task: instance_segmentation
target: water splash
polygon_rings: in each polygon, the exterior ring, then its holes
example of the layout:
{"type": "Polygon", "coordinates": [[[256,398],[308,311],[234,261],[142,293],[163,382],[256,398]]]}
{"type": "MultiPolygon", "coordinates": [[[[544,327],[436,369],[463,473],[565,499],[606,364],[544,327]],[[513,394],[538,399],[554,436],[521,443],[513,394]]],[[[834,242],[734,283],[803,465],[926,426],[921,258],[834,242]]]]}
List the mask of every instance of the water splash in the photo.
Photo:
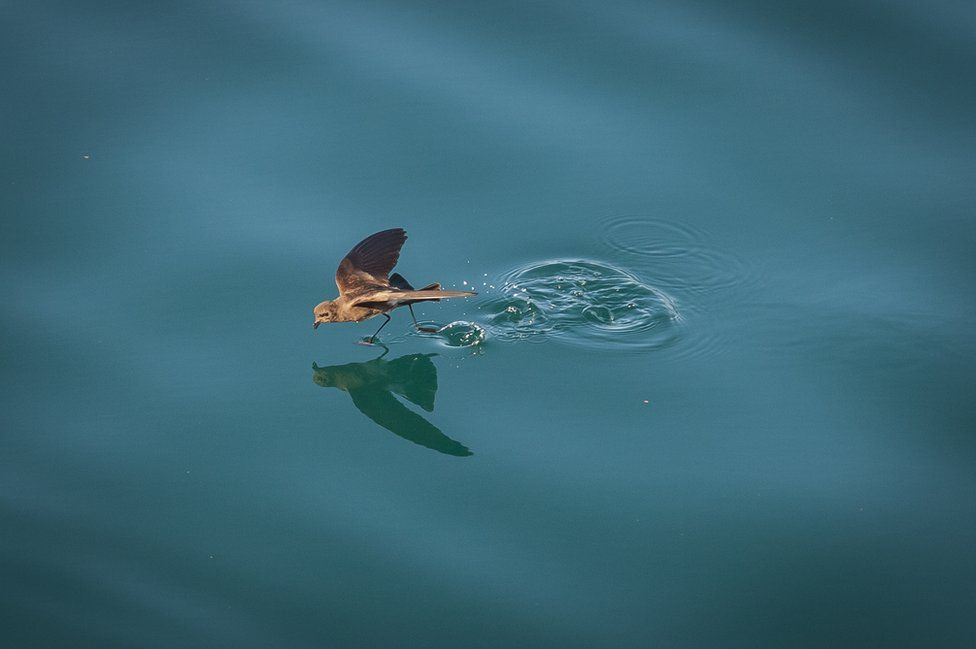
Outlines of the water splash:
{"type": "Polygon", "coordinates": [[[489,332],[498,339],[539,341],[551,338],[578,345],[603,348],[654,349],[669,346],[678,338],[680,317],[674,300],[663,291],[647,284],[629,272],[605,263],[587,260],[556,260],[523,266],[515,269],[500,279],[500,296],[481,305],[481,310],[486,313],[489,332]]]}
{"type": "Polygon", "coordinates": [[[456,321],[446,325],[439,330],[437,334],[441,339],[444,344],[450,347],[471,347],[482,345],[485,341],[487,337],[486,330],[478,324],[466,321],[456,321]]]}
{"type": "Polygon", "coordinates": [[[487,333],[485,328],[476,323],[460,320],[439,327],[430,322],[420,322],[422,326],[432,329],[424,331],[414,330],[409,334],[426,338],[432,338],[438,340],[443,346],[457,348],[477,347],[484,344],[487,338],[487,333]]]}

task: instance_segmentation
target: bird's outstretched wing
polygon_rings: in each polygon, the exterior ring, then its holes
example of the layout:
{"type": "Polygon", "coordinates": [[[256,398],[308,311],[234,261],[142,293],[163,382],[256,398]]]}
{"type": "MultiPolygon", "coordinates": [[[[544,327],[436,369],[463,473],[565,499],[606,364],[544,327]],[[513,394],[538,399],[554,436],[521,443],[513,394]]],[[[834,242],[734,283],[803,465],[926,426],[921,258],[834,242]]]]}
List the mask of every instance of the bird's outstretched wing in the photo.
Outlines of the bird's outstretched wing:
{"type": "Polygon", "coordinates": [[[336,283],[341,294],[355,294],[364,287],[389,286],[388,274],[397,263],[400,250],[408,236],[402,228],[395,228],[373,234],[356,245],[341,261],[336,273],[336,283]]]}
{"type": "Polygon", "coordinates": [[[477,292],[469,291],[420,290],[405,291],[391,287],[384,287],[374,284],[371,291],[357,296],[353,295],[350,304],[361,307],[388,308],[426,301],[437,301],[447,298],[476,296],[477,292]]]}

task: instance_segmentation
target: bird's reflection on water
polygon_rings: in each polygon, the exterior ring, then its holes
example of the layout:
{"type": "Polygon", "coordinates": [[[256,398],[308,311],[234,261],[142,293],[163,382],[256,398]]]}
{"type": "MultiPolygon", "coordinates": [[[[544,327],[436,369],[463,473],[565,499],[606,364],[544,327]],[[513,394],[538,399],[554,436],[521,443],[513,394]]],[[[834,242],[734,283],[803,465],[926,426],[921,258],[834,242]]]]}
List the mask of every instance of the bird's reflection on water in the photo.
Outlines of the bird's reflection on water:
{"type": "Polygon", "coordinates": [[[313,362],[313,382],[324,387],[335,387],[348,393],[356,407],[371,420],[397,435],[417,444],[449,455],[462,457],[472,455],[468,448],[447,436],[425,419],[405,406],[393,394],[399,395],[428,412],[433,410],[437,387],[437,372],[431,358],[437,354],[418,354],[404,355],[388,362],[381,357],[366,362],[320,367],[313,362]]]}

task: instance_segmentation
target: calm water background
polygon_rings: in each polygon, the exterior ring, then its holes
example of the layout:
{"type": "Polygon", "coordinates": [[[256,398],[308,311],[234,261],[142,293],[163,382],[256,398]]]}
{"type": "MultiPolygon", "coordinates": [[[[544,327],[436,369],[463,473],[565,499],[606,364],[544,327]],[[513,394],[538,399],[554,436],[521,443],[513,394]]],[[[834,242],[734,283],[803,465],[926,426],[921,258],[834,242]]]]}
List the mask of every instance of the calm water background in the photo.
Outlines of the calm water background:
{"type": "Polygon", "coordinates": [[[965,647],[976,640],[976,395],[973,390],[976,312],[976,12],[971,2],[657,2],[653,3],[89,2],[0,2],[2,154],[2,454],[0,458],[0,607],[4,647],[965,647]],[[422,309],[424,319],[486,329],[484,344],[463,348],[447,337],[410,335],[403,313],[384,332],[393,358],[432,352],[438,390],[432,413],[399,401],[474,455],[449,455],[390,434],[339,389],[314,383],[312,367],[367,362],[381,350],[354,345],[374,323],[311,329],[311,306],[334,291],[331,276],[340,257],[365,234],[398,225],[410,233],[398,270],[414,283],[475,284],[483,295],[422,309]],[[614,331],[573,313],[561,332],[517,335],[491,324],[512,298],[501,288],[512,270],[579,258],[620,270],[673,300],[679,315],[661,331],[614,331]]]}

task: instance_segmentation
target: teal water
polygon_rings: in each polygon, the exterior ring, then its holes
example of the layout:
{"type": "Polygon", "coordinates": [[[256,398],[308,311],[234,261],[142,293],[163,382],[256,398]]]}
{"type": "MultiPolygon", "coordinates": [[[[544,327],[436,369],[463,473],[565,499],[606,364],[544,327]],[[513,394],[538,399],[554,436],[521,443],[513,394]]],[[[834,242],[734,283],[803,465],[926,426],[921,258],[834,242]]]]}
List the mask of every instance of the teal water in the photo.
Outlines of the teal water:
{"type": "Polygon", "coordinates": [[[976,639],[976,401],[973,366],[976,355],[976,12],[970,2],[531,2],[0,2],[2,221],[0,598],[4,647],[969,647],[976,639]],[[379,322],[311,328],[311,306],[335,293],[332,277],[340,257],[360,238],[391,226],[410,233],[397,269],[413,283],[476,288],[479,297],[422,306],[417,315],[443,331],[415,334],[401,311],[380,336],[387,349],[357,345],[379,322]]]}

